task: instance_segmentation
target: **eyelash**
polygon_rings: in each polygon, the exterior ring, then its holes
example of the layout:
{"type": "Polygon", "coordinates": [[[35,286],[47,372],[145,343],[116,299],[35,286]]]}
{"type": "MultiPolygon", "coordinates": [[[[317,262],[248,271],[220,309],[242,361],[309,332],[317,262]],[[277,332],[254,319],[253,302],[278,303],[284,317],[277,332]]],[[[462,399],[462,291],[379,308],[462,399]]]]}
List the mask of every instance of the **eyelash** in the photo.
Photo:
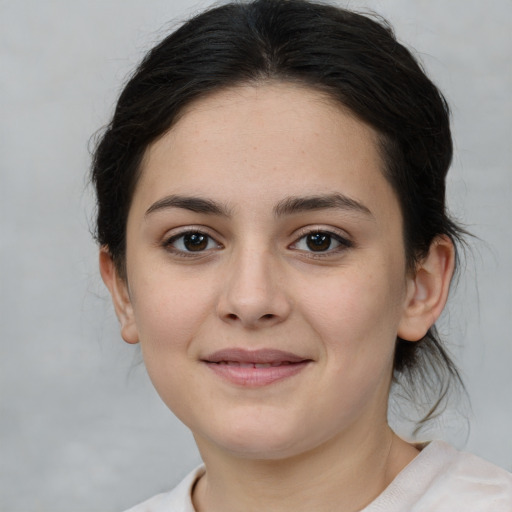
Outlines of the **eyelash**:
{"type": "MultiPolygon", "coordinates": [[[[219,249],[224,247],[207,233],[199,229],[190,229],[172,236],[164,241],[163,245],[165,249],[180,257],[186,258],[189,257],[199,257],[204,256],[209,253],[212,249],[219,249]],[[194,251],[178,248],[173,245],[182,238],[184,242],[186,235],[192,236],[195,235],[206,238],[206,248],[197,251],[194,251]],[[213,242],[217,247],[208,247],[213,242]]],[[[318,251],[297,249],[311,258],[325,258],[341,252],[354,246],[353,242],[337,233],[321,228],[315,228],[302,232],[295,242],[289,245],[288,248],[293,248],[309,236],[318,235],[324,235],[329,238],[329,246],[326,250],[318,251]],[[333,240],[340,245],[332,249],[330,246],[333,240]]]]}
{"type": "Polygon", "coordinates": [[[297,240],[292,244],[289,247],[297,246],[301,241],[307,239],[307,237],[314,235],[324,235],[330,239],[329,245],[332,245],[332,241],[334,241],[340,245],[334,248],[329,247],[323,251],[303,250],[299,249],[310,258],[314,258],[317,259],[331,257],[353,247],[354,243],[345,237],[333,231],[319,227],[312,229],[308,229],[302,232],[297,240]]]}
{"type": "Polygon", "coordinates": [[[163,245],[165,249],[180,257],[196,257],[205,256],[212,248],[208,246],[213,242],[216,246],[216,248],[222,248],[222,245],[207,233],[200,229],[189,229],[185,231],[172,236],[164,241],[163,245]],[[197,251],[193,251],[180,249],[172,245],[182,238],[184,240],[187,235],[191,236],[194,235],[198,235],[206,238],[207,245],[205,249],[197,251]]]}

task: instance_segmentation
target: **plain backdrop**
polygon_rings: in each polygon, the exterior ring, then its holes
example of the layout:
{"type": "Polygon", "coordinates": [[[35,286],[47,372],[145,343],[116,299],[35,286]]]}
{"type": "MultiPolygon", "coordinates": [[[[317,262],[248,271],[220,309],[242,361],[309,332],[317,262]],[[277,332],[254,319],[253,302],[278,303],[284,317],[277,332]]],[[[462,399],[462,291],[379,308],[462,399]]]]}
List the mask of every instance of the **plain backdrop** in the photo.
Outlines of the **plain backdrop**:
{"type": "MultiPolygon", "coordinates": [[[[107,122],[123,80],[148,49],[173,27],[211,2],[192,0],[0,0],[0,413],[0,509],[4,512],[30,512],[119,511],[173,485],[200,461],[189,433],[170,413],[156,395],[139,360],[138,349],[121,342],[112,306],[97,271],[97,250],[89,232],[93,209],[92,195],[85,182],[89,164],[88,139],[107,122]]],[[[508,0],[477,1],[465,0],[371,0],[349,2],[353,8],[374,9],[392,21],[399,38],[413,48],[451,103],[456,153],[449,183],[450,208],[482,241],[472,241],[473,250],[441,326],[462,369],[473,407],[461,416],[451,411],[434,430],[441,436],[512,471],[512,205],[512,64],[512,2],[508,0]]]]}

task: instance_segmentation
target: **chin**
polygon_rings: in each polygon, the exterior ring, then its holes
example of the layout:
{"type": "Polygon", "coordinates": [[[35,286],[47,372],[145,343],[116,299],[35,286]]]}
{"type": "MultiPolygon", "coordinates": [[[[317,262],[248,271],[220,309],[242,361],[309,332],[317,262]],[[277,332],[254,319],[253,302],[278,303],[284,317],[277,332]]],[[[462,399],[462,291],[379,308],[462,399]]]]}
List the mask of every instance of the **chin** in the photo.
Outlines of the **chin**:
{"type": "Polygon", "coordinates": [[[200,437],[209,445],[214,444],[223,451],[239,458],[267,460],[275,460],[289,458],[300,454],[313,447],[304,445],[304,440],[312,438],[303,432],[299,425],[287,425],[282,421],[277,423],[268,421],[262,422],[246,420],[248,421],[224,423],[214,430],[210,429],[201,436],[195,436],[198,446],[202,445],[200,437]]]}

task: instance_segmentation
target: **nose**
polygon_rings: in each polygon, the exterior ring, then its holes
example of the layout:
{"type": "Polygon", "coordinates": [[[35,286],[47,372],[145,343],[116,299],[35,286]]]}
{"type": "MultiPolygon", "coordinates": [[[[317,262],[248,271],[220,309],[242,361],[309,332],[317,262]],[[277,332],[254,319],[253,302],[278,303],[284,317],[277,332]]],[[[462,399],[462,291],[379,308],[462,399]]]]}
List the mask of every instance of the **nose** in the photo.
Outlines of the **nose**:
{"type": "Polygon", "coordinates": [[[251,250],[247,249],[233,256],[224,275],[223,287],[218,303],[218,315],[223,321],[249,329],[255,329],[272,326],[281,323],[289,316],[291,309],[291,303],[285,289],[283,271],[275,257],[268,252],[251,250]]]}

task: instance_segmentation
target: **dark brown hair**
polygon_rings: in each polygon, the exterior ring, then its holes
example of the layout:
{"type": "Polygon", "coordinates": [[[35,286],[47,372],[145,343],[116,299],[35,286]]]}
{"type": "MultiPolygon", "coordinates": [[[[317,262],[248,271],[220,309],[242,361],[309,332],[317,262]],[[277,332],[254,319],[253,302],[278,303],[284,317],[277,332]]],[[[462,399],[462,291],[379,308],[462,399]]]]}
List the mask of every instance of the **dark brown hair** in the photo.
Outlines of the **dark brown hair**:
{"type": "MultiPolygon", "coordinates": [[[[458,245],[464,232],[448,215],[445,202],[445,178],[452,159],[452,146],[448,107],[444,98],[409,51],[397,41],[389,25],[381,19],[366,16],[333,6],[305,0],[256,0],[242,3],[233,2],[207,10],[190,20],[163,40],[147,54],[122,91],[113,117],[98,143],[93,159],[92,178],[97,194],[97,241],[108,248],[120,272],[124,272],[126,221],[133,193],[139,177],[142,158],[149,145],[173,126],[186,106],[209,93],[233,86],[275,80],[302,84],[326,93],[375,129],[380,138],[380,147],[385,165],[384,173],[397,195],[404,218],[404,241],[408,265],[412,269],[427,252],[435,236],[446,235],[458,245]]],[[[397,339],[394,369],[395,381],[405,380],[409,387],[421,382],[433,406],[427,417],[432,415],[451,382],[461,379],[433,326],[420,342],[397,339]]]]}

